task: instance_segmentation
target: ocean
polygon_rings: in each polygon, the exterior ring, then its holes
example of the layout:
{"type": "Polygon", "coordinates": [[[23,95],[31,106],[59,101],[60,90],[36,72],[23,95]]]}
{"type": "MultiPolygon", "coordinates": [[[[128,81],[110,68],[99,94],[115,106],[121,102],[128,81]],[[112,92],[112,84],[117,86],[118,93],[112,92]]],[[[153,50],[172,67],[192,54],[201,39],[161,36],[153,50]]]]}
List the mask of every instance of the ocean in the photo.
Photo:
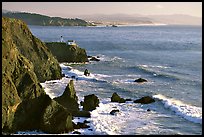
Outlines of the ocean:
{"type": "MultiPolygon", "coordinates": [[[[85,119],[89,121],[90,129],[76,129],[84,135],[202,135],[202,26],[183,26],[159,25],[157,26],[131,26],[109,27],[67,27],[45,26],[29,26],[30,30],[36,37],[45,42],[49,42],[60,41],[60,35],[65,40],[75,40],[79,47],[86,49],[87,54],[93,56],[98,57],[99,62],[91,61],[85,64],[75,63],[61,63],[62,71],[66,76],[77,76],[74,82],[76,93],[79,98],[79,102],[83,100],[85,95],[94,94],[98,97],[100,102],[99,106],[91,112],[91,118],[85,119]],[[150,104],[144,104],[134,103],[133,101],[144,96],[152,96],[156,101],[150,104]],[[111,97],[114,92],[124,98],[133,99],[124,103],[119,103],[111,102],[111,97]],[[148,82],[141,84],[133,82],[139,78],[145,78],[148,82]],[[83,75],[84,69],[88,69],[92,73],[88,77],[83,75]],[[114,109],[119,109],[119,112],[114,115],[110,115],[110,111],[114,109]],[[152,111],[147,111],[148,108],[152,111]]],[[[65,77],[60,80],[46,81],[45,83],[41,83],[48,95],[53,98],[62,94],[70,78],[65,77]]],[[[84,118],[76,118],[72,121],[76,122],[84,119],[84,118]]],[[[72,132],[63,134],[74,134],[72,132]]],[[[37,134],[35,131],[33,134],[37,134]]]]}

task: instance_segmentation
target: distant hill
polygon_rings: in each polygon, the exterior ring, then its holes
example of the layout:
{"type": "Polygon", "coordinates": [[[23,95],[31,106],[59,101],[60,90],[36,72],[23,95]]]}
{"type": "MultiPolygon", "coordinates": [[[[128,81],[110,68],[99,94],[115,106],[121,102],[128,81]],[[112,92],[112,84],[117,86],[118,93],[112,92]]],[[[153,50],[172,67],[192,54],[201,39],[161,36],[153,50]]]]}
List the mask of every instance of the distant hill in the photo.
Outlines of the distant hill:
{"type": "Polygon", "coordinates": [[[91,26],[92,24],[87,22],[84,20],[76,18],[75,19],[56,17],[51,17],[39,14],[32,13],[20,12],[9,12],[4,10],[4,12],[2,12],[2,17],[7,17],[19,19],[24,21],[26,24],[31,25],[48,26],[91,26]]]}
{"type": "Polygon", "coordinates": [[[202,18],[198,17],[191,16],[187,15],[180,14],[166,15],[149,15],[131,14],[133,15],[125,14],[113,14],[109,15],[103,14],[94,14],[90,15],[82,15],[78,16],[78,17],[87,21],[90,21],[95,22],[99,24],[100,23],[104,25],[109,24],[148,24],[161,24],[178,25],[202,25],[202,18]]]}

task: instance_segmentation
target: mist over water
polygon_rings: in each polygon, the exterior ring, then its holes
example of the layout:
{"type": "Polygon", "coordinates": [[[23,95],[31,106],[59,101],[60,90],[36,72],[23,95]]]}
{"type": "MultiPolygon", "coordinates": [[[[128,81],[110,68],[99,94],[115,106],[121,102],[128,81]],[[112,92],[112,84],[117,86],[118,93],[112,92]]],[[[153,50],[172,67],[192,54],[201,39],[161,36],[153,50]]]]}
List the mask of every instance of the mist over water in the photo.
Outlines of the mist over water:
{"type": "MultiPolygon", "coordinates": [[[[98,108],[91,112],[90,124],[93,130],[92,132],[87,130],[79,130],[84,134],[121,134],[125,135],[130,134],[190,134],[194,135],[198,134],[202,134],[202,47],[202,28],[195,26],[170,26],[144,26],[106,27],[55,27],[29,26],[33,34],[41,40],[46,42],[49,41],[59,41],[61,34],[65,40],[75,40],[80,47],[86,49],[88,55],[99,56],[100,62],[90,62],[86,64],[73,64],[61,63],[62,71],[66,76],[76,76],[77,80],[74,80],[75,89],[80,101],[82,101],[84,96],[90,94],[94,94],[99,97],[100,103],[98,108]],[[133,101],[119,104],[110,102],[110,98],[115,91],[122,97],[135,100],[147,95],[155,98],[157,102],[145,105],[133,103],[133,101]],[[132,81],[141,77],[149,81],[140,85],[132,81]],[[113,116],[108,113],[115,108],[121,110],[117,115],[113,116]],[[83,75],[84,69],[88,69],[92,74],[88,77],[83,75]],[[145,111],[148,109],[152,110],[149,112],[145,111]]],[[[61,95],[67,83],[72,78],[63,78],[62,80],[48,81],[42,84],[48,94],[52,97],[61,95]]]]}

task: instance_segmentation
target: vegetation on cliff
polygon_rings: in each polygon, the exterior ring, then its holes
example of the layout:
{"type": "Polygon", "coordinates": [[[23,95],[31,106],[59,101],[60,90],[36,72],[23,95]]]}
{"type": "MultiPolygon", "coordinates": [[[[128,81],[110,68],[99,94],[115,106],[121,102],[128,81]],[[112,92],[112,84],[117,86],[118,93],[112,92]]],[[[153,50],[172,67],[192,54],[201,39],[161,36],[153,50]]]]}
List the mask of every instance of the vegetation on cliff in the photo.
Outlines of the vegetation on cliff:
{"type": "Polygon", "coordinates": [[[88,62],[88,57],[86,53],[85,49],[80,48],[78,45],[67,45],[66,43],[62,42],[47,42],[45,43],[48,48],[57,59],[60,62],[75,62],[79,63],[88,62]]]}
{"type": "MultiPolygon", "coordinates": [[[[34,71],[40,81],[40,82],[44,82],[46,80],[57,79],[61,78],[61,69],[58,62],[53,56],[52,54],[47,47],[46,47],[44,43],[34,36],[32,34],[26,24],[20,20],[15,19],[3,18],[2,19],[2,41],[6,44],[15,46],[20,53],[24,56],[31,62],[32,62],[34,67],[34,71]]],[[[7,46],[5,45],[5,47],[9,47],[7,46]]]]}
{"type": "Polygon", "coordinates": [[[13,133],[17,131],[34,130],[40,130],[49,133],[60,133],[69,131],[73,130],[72,117],[71,113],[65,108],[52,99],[47,95],[41,85],[39,80],[43,81],[46,80],[60,78],[61,76],[61,70],[57,61],[42,42],[31,34],[25,23],[21,21],[16,19],[6,18],[2,18],[2,132],[8,132],[13,133]]]}
{"type": "Polygon", "coordinates": [[[2,13],[2,16],[5,17],[14,18],[22,20],[26,22],[26,24],[31,25],[49,26],[88,26],[92,25],[84,20],[76,18],[75,19],[67,18],[67,19],[59,17],[51,17],[39,14],[30,13],[22,12],[9,12],[5,13],[2,13]]]}

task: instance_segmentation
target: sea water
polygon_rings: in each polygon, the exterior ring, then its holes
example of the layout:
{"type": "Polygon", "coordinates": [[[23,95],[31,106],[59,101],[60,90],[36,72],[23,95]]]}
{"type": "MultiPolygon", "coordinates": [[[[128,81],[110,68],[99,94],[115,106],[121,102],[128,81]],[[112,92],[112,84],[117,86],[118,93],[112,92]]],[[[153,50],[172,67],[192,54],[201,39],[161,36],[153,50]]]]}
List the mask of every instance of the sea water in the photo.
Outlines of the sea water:
{"type": "MultiPolygon", "coordinates": [[[[85,95],[94,94],[98,97],[100,102],[99,106],[91,112],[91,118],[88,118],[90,129],[77,129],[81,134],[90,135],[144,135],[154,134],[165,135],[193,135],[202,134],[202,26],[174,26],[167,25],[163,26],[135,26],[113,27],[64,27],[42,26],[28,26],[34,35],[44,42],[49,42],[60,41],[60,36],[63,36],[64,40],[75,40],[80,47],[86,49],[87,54],[93,56],[98,57],[99,62],[90,61],[89,63],[82,64],[61,62],[62,71],[68,78],[64,77],[60,80],[46,81],[45,83],[41,83],[48,95],[53,98],[62,94],[67,84],[72,79],[68,77],[75,76],[74,82],[76,93],[79,98],[79,102],[83,100],[85,95]],[[152,96],[156,101],[150,104],[144,104],[134,103],[133,101],[144,96],[152,96]],[[111,97],[114,92],[124,98],[133,99],[124,103],[119,103],[111,102],[111,97]],[[133,82],[139,78],[145,78],[148,82],[141,84],[133,82]],[[92,73],[88,77],[83,75],[84,69],[88,69],[92,73]],[[114,115],[110,115],[110,110],[117,109],[120,111],[114,115]]],[[[76,118],[72,121],[76,122],[84,119],[84,118],[76,118]]],[[[71,132],[64,134],[73,134],[71,132]]]]}

